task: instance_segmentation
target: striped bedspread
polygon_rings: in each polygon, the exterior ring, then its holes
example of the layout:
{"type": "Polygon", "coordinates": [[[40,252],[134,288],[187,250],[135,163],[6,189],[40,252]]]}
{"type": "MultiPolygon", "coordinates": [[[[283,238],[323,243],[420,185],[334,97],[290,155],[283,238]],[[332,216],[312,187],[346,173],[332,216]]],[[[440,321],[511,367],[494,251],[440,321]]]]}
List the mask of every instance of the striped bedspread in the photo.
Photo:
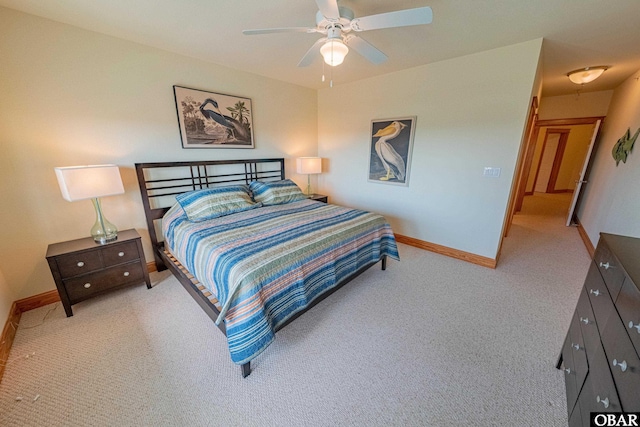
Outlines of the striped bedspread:
{"type": "Polygon", "coordinates": [[[225,321],[229,350],[234,363],[241,364],[251,361],[275,339],[274,331],[289,318],[309,305],[317,296],[334,287],[359,269],[379,261],[383,255],[400,260],[393,232],[382,216],[368,212],[307,200],[282,205],[267,206],[202,222],[189,222],[180,205],[175,205],[163,218],[165,245],[188,270],[217,297],[222,309],[216,323],[225,321]]]}

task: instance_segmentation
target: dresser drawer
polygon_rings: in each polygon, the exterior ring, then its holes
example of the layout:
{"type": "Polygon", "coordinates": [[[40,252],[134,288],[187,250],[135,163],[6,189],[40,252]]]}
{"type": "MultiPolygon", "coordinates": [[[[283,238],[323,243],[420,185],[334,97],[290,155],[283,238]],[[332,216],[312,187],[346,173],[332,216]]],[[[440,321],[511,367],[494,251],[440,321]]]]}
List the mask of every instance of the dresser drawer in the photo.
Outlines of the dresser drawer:
{"type": "Polygon", "coordinates": [[[124,264],[113,267],[97,272],[65,280],[64,283],[70,300],[73,303],[79,302],[101,292],[119,287],[130,282],[137,282],[143,280],[144,274],[140,263],[135,263],[124,264]]]}
{"type": "Polygon", "coordinates": [[[589,374],[580,395],[579,401],[584,420],[589,420],[589,412],[618,412],[622,410],[611,373],[602,347],[600,347],[589,360],[589,374]]]}
{"type": "Polygon", "coordinates": [[[565,384],[567,400],[567,411],[570,416],[572,412],[578,397],[578,390],[576,382],[576,372],[573,360],[573,353],[571,347],[571,339],[568,333],[562,348],[563,368],[565,380],[565,384]]]}
{"type": "Polygon", "coordinates": [[[577,310],[573,316],[569,331],[571,352],[573,357],[573,363],[575,371],[576,388],[578,392],[582,387],[588,372],[587,354],[580,326],[579,317],[577,310]]]}
{"type": "Polygon", "coordinates": [[[88,273],[102,268],[103,267],[100,255],[97,251],[86,251],[60,256],[55,258],[55,262],[57,263],[58,269],[62,278],[66,278],[88,273]]]}
{"type": "Polygon", "coordinates": [[[584,424],[582,420],[582,416],[579,403],[577,402],[575,407],[573,411],[570,416],[568,425],[570,426],[568,427],[582,427],[584,424]]]}
{"type": "Polygon", "coordinates": [[[621,290],[616,301],[616,304],[620,317],[635,348],[636,354],[640,356],[640,292],[631,280],[625,280],[621,290]]]}
{"type": "Polygon", "coordinates": [[[577,307],[578,319],[586,349],[587,355],[594,353],[601,345],[599,333],[596,323],[594,314],[587,294],[587,290],[583,288],[580,295],[577,307]]]}
{"type": "Polygon", "coordinates": [[[613,300],[615,300],[624,280],[624,272],[615,256],[610,250],[608,246],[601,239],[594,256],[594,261],[598,267],[613,300]]]}
{"type": "Polygon", "coordinates": [[[140,255],[137,248],[136,242],[129,242],[127,243],[114,245],[105,248],[101,251],[105,268],[115,265],[124,263],[139,259],[140,255]]]}
{"type": "Polygon", "coordinates": [[[631,412],[640,412],[640,361],[638,357],[621,320],[615,316],[610,318],[602,336],[602,340],[607,359],[615,382],[621,404],[624,411],[631,412]]]}
{"type": "Polygon", "coordinates": [[[590,301],[600,333],[604,327],[609,316],[616,312],[607,288],[603,280],[598,271],[598,267],[593,263],[592,263],[584,286],[590,301]]]}

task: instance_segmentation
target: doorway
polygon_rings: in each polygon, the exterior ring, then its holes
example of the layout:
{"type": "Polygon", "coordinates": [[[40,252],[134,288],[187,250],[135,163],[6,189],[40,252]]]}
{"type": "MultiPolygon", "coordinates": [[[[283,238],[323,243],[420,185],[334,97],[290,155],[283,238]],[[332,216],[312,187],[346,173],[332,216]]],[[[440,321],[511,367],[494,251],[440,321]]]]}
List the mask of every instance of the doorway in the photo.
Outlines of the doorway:
{"type": "MultiPolygon", "coordinates": [[[[515,215],[522,210],[524,199],[527,194],[534,195],[533,184],[538,165],[534,160],[540,156],[547,128],[562,129],[570,129],[569,136],[571,136],[571,130],[574,126],[589,125],[591,129],[590,142],[582,161],[581,176],[573,187],[563,188],[568,191],[573,191],[572,197],[560,197],[554,198],[567,201],[565,211],[568,217],[567,226],[572,221],[573,215],[572,211],[578,206],[580,194],[587,175],[594,144],[602,121],[604,120],[604,116],[567,119],[537,120],[537,104],[535,96],[530,109],[530,114],[525,133],[527,137],[523,144],[517,164],[517,171],[509,204],[509,208],[503,229],[503,233],[498,252],[499,257],[502,240],[507,237],[515,215]]],[[[557,188],[558,177],[553,188],[557,188]]],[[[568,174],[575,178],[575,172],[568,174]]],[[[554,194],[552,193],[540,193],[544,194],[554,194]]]]}
{"type": "MultiPolygon", "coordinates": [[[[545,193],[573,193],[576,199],[579,195],[575,190],[581,191],[584,179],[595,139],[599,130],[599,126],[604,117],[549,120],[539,120],[535,123],[533,132],[527,142],[526,157],[523,162],[515,205],[514,213],[520,212],[525,196],[532,195],[536,192],[545,193]]],[[[568,198],[567,212],[573,199],[568,198]]]]}
{"type": "MultiPolygon", "coordinates": [[[[536,172],[535,172],[531,191],[525,191],[525,195],[529,195],[535,192],[551,193],[560,192],[567,192],[571,191],[565,183],[558,185],[558,177],[563,164],[565,165],[564,170],[568,169],[567,163],[574,163],[579,160],[572,157],[565,157],[565,150],[571,129],[555,129],[551,128],[542,133],[544,137],[541,151],[538,159],[534,158],[534,163],[533,168],[537,164],[536,172]]],[[[528,173],[531,177],[532,170],[528,173]]]]}

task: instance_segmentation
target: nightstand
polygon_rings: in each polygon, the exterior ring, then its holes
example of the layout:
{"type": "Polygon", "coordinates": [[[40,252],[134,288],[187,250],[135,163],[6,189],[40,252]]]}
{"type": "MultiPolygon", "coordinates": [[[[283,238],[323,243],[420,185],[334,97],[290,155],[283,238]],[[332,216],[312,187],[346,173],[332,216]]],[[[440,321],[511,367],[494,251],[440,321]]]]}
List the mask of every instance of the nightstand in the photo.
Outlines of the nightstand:
{"type": "Polygon", "coordinates": [[[325,203],[329,202],[328,201],[328,196],[323,195],[319,194],[310,194],[308,197],[309,199],[325,203]]]}
{"type": "Polygon", "coordinates": [[[134,229],[119,231],[117,240],[103,245],[97,244],[91,237],[52,244],[48,246],[46,257],[54,279],[67,317],[73,316],[72,305],[100,294],[144,281],[150,290],[151,284],[144,256],[140,235],[134,229]]]}

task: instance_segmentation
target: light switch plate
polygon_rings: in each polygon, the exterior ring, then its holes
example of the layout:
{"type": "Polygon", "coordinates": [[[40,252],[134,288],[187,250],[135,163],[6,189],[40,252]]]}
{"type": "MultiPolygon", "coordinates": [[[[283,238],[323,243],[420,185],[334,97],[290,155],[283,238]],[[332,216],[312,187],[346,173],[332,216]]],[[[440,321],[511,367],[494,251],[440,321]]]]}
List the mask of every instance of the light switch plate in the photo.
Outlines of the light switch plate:
{"type": "Polygon", "coordinates": [[[501,170],[501,168],[493,167],[485,167],[484,169],[483,176],[488,177],[492,177],[496,178],[500,176],[501,170]]]}

